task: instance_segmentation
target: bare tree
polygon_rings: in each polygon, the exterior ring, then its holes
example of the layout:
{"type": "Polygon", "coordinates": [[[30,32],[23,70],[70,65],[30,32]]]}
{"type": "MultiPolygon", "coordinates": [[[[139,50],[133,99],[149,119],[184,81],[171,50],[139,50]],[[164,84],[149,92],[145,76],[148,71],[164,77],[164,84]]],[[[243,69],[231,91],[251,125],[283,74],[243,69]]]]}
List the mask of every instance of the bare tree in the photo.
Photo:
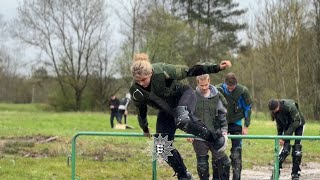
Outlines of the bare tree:
{"type": "MultiPolygon", "coordinates": [[[[121,56],[116,60],[121,64],[121,68],[119,69],[123,77],[128,77],[130,76],[129,71],[130,73],[130,66],[132,62],[133,56],[136,51],[139,51],[139,45],[138,41],[140,36],[139,33],[141,27],[139,28],[142,18],[143,14],[145,14],[145,10],[144,5],[147,1],[143,0],[121,0],[118,4],[118,6],[122,8],[116,8],[116,13],[118,17],[120,20],[122,26],[121,33],[124,36],[125,40],[122,46],[122,56],[121,56]]],[[[128,79],[128,84],[131,80],[128,79]]]]}
{"type": "Polygon", "coordinates": [[[66,96],[66,85],[71,86],[74,92],[75,102],[75,110],[80,110],[82,93],[87,85],[89,74],[89,65],[91,60],[92,53],[96,48],[104,37],[106,28],[105,27],[106,23],[105,6],[104,0],[24,0],[18,9],[18,15],[15,21],[14,33],[19,39],[28,44],[36,47],[44,51],[54,69],[62,91],[63,95],[66,96]]]}
{"type": "Polygon", "coordinates": [[[276,91],[283,97],[293,96],[291,90],[295,90],[295,98],[299,101],[300,67],[300,58],[299,54],[300,42],[300,30],[303,24],[302,20],[303,14],[303,10],[302,3],[297,1],[283,0],[285,1],[265,1],[265,5],[263,10],[256,18],[256,43],[259,48],[260,49],[266,63],[272,65],[267,67],[269,72],[267,75],[269,79],[273,79],[276,80],[267,85],[270,86],[274,86],[276,91]],[[295,82],[294,87],[290,82],[295,82]],[[291,72],[295,72],[293,76],[291,72]],[[292,77],[294,79],[288,79],[292,77]]]}
{"type": "Polygon", "coordinates": [[[92,89],[95,101],[95,105],[102,111],[106,108],[111,96],[117,93],[122,87],[121,80],[114,77],[115,73],[117,76],[117,68],[118,64],[113,62],[111,58],[113,55],[113,44],[110,44],[109,38],[103,41],[103,42],[95,52],[93,56],[94,60],[92,64],[92,76],[93,80],[91,89],[92,89]]]}
{"type": "Polygon", "coordinates": [[[312,83],[311,82],[312,87],[312,91],[314,94],[312,101],[313,113],[314,119],[320,120],[320,59],[319,61],[320,55],[320,0],[313,0],[313,11],[312,11],[314,19],[313,31],[315,35],[312,39],[315,40],[315,49],[312,57],[313,61],[311,64],[312,79],[311,77],[312,83]]]}

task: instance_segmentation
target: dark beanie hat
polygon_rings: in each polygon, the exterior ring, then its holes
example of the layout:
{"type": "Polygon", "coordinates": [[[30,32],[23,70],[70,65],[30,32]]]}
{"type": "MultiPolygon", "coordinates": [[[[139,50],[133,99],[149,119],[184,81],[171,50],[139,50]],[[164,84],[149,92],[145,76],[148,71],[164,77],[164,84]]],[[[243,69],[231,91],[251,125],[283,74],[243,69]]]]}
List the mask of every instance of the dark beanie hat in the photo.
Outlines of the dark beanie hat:
{"type": "Polygon", "coordinates": [[[228,85],[233,86],[231,85],[236,85],[237,84],[237,80],[235,74],[233,73],[228,73],[227,75],[226,73],[225,79],[225,83],[228,85]]]}
{"type": "Polygon", "coordinates": [[[269,100],[268,104],[269,110],[273,111],[274,110],[279,106],[279,101],[276,99],[272,99],[270,100],[269,100]]]}

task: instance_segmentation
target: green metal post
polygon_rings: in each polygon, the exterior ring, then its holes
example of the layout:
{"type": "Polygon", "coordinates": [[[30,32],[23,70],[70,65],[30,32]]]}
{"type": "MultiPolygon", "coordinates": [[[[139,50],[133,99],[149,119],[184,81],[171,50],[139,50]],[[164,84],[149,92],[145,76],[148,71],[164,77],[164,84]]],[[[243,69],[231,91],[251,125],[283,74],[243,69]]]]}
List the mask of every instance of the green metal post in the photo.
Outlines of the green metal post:
{"type": "MultiPolygon", "coordinates": [[[[278,140],[281,139],[292,140],[296,139],[307,140],[320,140],[320,136],[282,136],[262,135],[228,135],[228,138],[233,139],[274,139],[275,141],[275,153],[274,158],[275,162],[274,167],[275,180],[279,180],[279,159],[278,161],[279,147],[278,140]]],[[[82,135],[91,136],[114,136],[139,137],[143,137],[143,133],[128,133],[108,132],[77,132],[72,139],[72,152],[71,157],[72,163],[71,161],[72,169],[72,180],[75,180],[76,176],[76,141],[77,137],[82,135]]],[[[152,164],[152,176],[153,180],[157,180],[156,165],[156,159],[152,164]]],[[[195,136],[188,134],[176,134],[175,137],[180,138],[187,138],[189,137],[194,138],[195,136]]]]}
{"type": "Polygon", "coordinates": [[[275,138],[275,152],[274,159],[275,157],[274,161],[275,159],[274,170],[274,179],[277,180],[279,179],[279,157],[278,159],[279,153],[279,139],[277,138],[275,138]]]}
{"type": "Polygon", "coordinates": [[[72,173],[72,180],[75,180],[75,169],[76,165],[75,167],[76,161],[75,163],[76,159],[76,141],[77,135],[75,135],[72,139],[72,152],[71,157],[72,173]]]}
{"type": "Polygon", "coordinates": [[[152,158],[154,158],[152,164],[152,180],[156,180],[157,178],[157,168],[156,170],[157,166],[157,159],[153,157],[157,153],[156,150],[156,145],[154,141],[153,143],[152,158]]]}
{"type": "Polygon", "coordinates": [[[152,180],[157,180],[157,160],[153,160],[152,165],[152,180]]]}

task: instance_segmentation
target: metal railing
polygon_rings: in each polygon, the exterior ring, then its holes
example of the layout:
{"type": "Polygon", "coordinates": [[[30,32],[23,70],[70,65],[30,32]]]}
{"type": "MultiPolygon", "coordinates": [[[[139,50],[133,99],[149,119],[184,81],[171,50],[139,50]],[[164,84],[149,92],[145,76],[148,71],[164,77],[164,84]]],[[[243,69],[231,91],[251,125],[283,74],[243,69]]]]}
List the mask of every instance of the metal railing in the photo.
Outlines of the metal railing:
{"type": "MultiPolygon", "coordinates": [[[[229,140],[230,139],[274,139],[275,144],[274,155],[274,179],[277,180],[279,179],[279,162],[278,158],[279,152],[279,142],[278,144],[279,139],[292,140],[296,139],[307,140],[320,140],[320,136],[284,136],[262,135],[228,135],[229,140]]],[[[71,179],[74,180],[76,179],[76,141],[79,136],[111,136],[132,137],[144,137],[142,133],[127,133],[107,132],[77,132],[72,139],[71,165],[72,167],[71,179]]],[[[152,164],[152,179],[155,180],[157,179],[156,160],[154,160],[152,164]]],[[[178,138],[191,138],[195,137],[195,136],[188,134],[176,134],[175,137],[178,138]]]]}

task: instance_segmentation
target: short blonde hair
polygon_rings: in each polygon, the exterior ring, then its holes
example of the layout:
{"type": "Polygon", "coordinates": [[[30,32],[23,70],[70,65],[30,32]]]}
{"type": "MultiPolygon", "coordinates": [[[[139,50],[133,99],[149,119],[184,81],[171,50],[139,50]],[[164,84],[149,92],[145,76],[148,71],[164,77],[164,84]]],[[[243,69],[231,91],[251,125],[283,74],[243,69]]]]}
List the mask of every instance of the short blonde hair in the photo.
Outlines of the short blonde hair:
{"type": "Polygon", "coordinates": [[[147,54],[143,53],[137,53],[134,55],[133,62],[133,63],[131,67],[131,72],[134,77],[137,76],[146,76],[152,74],[152,67],[147,54]]]}
{"type": "Polygon", "coordinates": [[[201,81],[207,80],[210,81],[210,77],[209,74],[202,74],[204,75],[200,75],[196,77],[197,81],[197,84],[200,80],[201,81]]]}

